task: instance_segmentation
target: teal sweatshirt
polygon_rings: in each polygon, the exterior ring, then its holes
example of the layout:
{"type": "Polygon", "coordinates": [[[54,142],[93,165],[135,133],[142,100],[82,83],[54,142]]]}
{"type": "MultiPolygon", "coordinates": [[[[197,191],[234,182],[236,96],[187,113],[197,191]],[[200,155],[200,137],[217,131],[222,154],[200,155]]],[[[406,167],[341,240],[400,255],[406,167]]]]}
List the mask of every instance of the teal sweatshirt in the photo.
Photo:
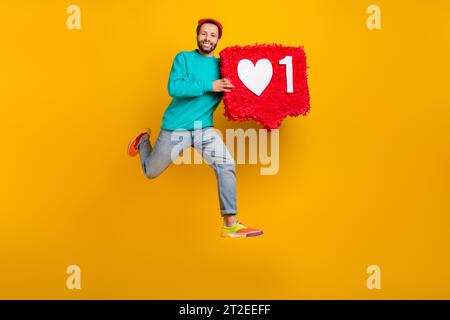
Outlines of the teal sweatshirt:
{"type": "Polygon", "coordinates": [[[213,92],[213,87],[212,82],[220,78],[220,72],[219,68],[220,58],[203,56],[195,50],[190,51],[181,51],[175,56],[169,77],[168,88],[169,95],[173,98],[163,115],[161,129],[174,130],[181,129],[190,130],[194,129],[194,121],[201,121],[201,127],[213,126],[213,113],[219,104],[223,96],[223,92],[213,92]]]}

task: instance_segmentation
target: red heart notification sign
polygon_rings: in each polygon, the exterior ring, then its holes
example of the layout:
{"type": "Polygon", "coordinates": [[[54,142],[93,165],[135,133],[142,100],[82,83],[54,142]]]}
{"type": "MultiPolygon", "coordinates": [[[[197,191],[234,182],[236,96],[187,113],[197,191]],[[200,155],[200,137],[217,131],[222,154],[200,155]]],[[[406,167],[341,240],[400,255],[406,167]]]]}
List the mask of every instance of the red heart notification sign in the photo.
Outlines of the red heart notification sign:
{"type": "Polygon", "coordinates": [[[310,101],[306,68],[306,57],[303,47],[291,47],[274,44],[259,44],[252,46],[234,46],[223,49],[220,53],[220,69],[222,77],[229,79],[234,86],[231,91],[224,93],[225,117],[232,121],[245,121],[254,120],[261,124],[268,130],[278,128],[285,117],[290,116],[306,115],[310,108],[310,101]]]}

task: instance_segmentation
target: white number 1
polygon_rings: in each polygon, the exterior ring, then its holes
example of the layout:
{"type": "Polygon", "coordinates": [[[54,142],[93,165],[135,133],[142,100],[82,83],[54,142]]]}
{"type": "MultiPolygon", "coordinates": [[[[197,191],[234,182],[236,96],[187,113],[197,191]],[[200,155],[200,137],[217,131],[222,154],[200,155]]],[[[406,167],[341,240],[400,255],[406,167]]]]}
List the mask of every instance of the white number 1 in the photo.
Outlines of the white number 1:
{"type": "Polygon", "coordinates": [[[292,56],[287,56],[278,62],[281,64],[287,65],[286,66],[286,80],[287,92],[289,93],[293,93],[293,75],[292,60],[292,56]]]}

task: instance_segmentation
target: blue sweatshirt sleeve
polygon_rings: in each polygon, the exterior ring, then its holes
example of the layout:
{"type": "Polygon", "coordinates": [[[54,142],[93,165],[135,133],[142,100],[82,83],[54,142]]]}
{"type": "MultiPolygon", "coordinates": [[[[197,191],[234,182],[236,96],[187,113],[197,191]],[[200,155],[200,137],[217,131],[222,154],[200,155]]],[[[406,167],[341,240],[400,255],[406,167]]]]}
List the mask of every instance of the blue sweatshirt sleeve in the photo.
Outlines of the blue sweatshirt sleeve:
{"type": "Polygon", "coordinates": [[[170,96],[176,98],[183,98],[200,96],[209,91],[213,91],[213,87],[212,82],[208,83],[203,81],[191,78],[188,73],[186,59],[183,53],[181,52],[175,56],[169,77],[168,87],[168,91],[170,96]]]}

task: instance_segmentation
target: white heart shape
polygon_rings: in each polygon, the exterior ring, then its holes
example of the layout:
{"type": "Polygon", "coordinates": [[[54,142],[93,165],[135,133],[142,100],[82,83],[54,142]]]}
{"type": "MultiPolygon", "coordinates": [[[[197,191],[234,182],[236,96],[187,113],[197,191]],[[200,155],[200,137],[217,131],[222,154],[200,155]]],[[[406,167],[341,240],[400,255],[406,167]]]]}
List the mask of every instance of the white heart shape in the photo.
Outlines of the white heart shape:
{"type": "Polygon", "coordinates": [[[255,66],[249,59],[241,59],[238,64],[238,75],[240,79],[246,87],[257,95],[260,96],[270,82],[273,74],[273,70],[271,62],[267,59],[261,59],[257,61],[255,66]]]}

